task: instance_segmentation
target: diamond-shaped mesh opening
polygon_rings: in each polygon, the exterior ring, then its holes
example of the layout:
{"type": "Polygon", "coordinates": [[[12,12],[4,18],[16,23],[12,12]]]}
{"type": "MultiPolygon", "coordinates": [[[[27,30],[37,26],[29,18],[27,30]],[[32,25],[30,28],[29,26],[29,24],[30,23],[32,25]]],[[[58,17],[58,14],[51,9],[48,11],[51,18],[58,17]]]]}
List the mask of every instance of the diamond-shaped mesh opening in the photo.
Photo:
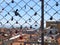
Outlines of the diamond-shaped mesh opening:
{"type": "Polygon", "coordinates": [[[60,19],[60,10],[59,12],[60,8],[60,3],[59,5],[60,0],[44,0],[44,15],[45,23],[44,23],[46,26],[46,21],[50,20],[52,16],[53,18],[54,19],[51,19],[56,21],[60,19]]]}
{"type": "MultiPolygon", "coordinates": [[[[19,29],[23,29],[24,31],[25,28],[32,29],[36,29],[36,30],[40,28],[41,26],[41,13],[42,15],[41,8],[42,10],[41,5],[41,1],[43,0],[7,0],[9,1],[5,0],[0,0],[0,28],[13,28],[13,31],[15,27],[16,29],[14,30],[17,30],[17,27],[19,29]]],[[[44,27],[46,27],[46,21],[50,20],[51,18],[51,21],[53,16],[53,20],[60,20],[60,0],[44,0],[44,27]]]]}
{"type": "MultiPolygon", "coordinates": [[[[13,22],[13,21],[17,22],[16,21],[21,25],[22,25],[22,26],[26,23],[30,25],[34,24],[32,25],[36,24],[34,22],[38,21],[36,22],[38,23],[37,26],[38,24],[40,28],[40,22],[38,20],[42,21],[41,20],[41,1],[39,0],[18,0],[20,1],[12,0],[8,0],[10,1],[5,0],[1,0],[0,3],[0,20],[2,21],[2,19],[5,19],[5,21],[12,24],[11,21],[13,22]]],[[[46,22],[46,21],[50,19],[51,15],[52,16],[54,20],[59,20],[60,18],[59,19],[60,13],[60,2],[59,4],[60,1],[58,0],[44,0],[44,21],[46,22]],[[47,19],[47,17],[48,17],[48,18],[47,19]]],[[[2,23],[1,21],[2,25],[3,25],[3,21],[2,23]]],[[[44,27],[46,24],[46,23],[45,23],[44,27]]],[[[34,27],[33,25],[32,27],[34,27]]],[[[6,23],[5,22],[5,24],[6,24],[6,23]]],[[[13,24],[13,26],[14,26],[14,25],[13,24]]],[[[27,27],[28,27],[28,26],[27,25],[27,27]]]]}

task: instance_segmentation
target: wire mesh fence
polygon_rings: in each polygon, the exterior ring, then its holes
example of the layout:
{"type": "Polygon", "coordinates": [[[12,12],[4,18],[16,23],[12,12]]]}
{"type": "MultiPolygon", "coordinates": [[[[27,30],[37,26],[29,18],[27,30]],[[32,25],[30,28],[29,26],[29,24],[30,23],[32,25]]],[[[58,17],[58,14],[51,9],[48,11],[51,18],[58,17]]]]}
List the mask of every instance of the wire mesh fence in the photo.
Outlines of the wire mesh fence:
{"type": "MultiPolygon", "coordinates": [[[[8,25],[9,28],[16,27],[20,27],[20,26],[24,27],[28,27],[39,28],[41,23],[40,24],[41,20],[41,0],[17,0],[19,1],[13,0],[8,0],[10,1],[5,0],[1,0],[0,3],[0,27],[7,27],[8,25]]],[[[49,21],[52,16],[54,20],[59,20],[60,18],[60,7],[59,9],[60,5],[60,0],[44,0],[44,25],[45,23],[44,27],[46,27],[46,22],[48,19],[49,21]],[[47,17],[48,17],[48,18],[47,19],[47,17]]]]}
{"type": "Polygon", "coordinates": [[[44,10],[45,12],[44,13],[45,21],[49,20],[53,20],[52,19],[56,21],[60,20],[60,7],[59,9],[60,5],[60,0],[44,0],[44,4],[45,2],[44,6],[44,10]]]}
{"type": "MultiPolygon", "coordinates": [[[[39,29],[41,26],[41,20],[42,16],[41,18],[42,13],[41,8],[42,3],[40,2],[43,0],[0,0],[0,28],[20,28],[20,29],[24,28],[33,29],[39,29]]],[[[52,20],[56,21],[60,21],[60,0],[44,0],[44,29],[46,26],[46,21],[51,20],[52,22],[52,20]]],[[[12,30],[17,30],[18,29],[14,29],[12,30]]],[[[11,29],[7,29],[9,30],[11,29]]],[[[12,32],[13,32],[14,31],[12,31],[12,32]]],[[[11,33],[11,32],[10,31],[10,33],[11,33]]]]}
{"type": "Polygon", "coordinates": [[[18,27],[22,27],[20,26],[25,27],[31,28],[30,27],[36,28],[34,27],[39,28],[40,26],[40,22],[41,16],[40,18],[41,14],[41,1],[37,0],[36,1],[34,0],[17,0],[19,1],[13,0],[8,0],[10,1],[5,0],[1,0],[0,3],[0,24],[1,26],[0,27],[8,27],[9,28],[16,27],[14,28],[18,27]]]}

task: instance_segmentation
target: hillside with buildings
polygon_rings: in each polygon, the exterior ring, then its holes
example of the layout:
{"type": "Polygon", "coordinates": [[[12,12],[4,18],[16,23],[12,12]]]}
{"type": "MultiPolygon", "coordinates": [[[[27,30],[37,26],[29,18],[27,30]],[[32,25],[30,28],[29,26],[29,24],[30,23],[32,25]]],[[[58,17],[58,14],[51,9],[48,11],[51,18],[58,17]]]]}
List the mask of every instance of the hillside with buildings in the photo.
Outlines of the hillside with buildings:
{"type": "MultiPolygon", "coordinates": [[[[12,42],[12,45],[19,45],[19,44],[23,44],[24,45],[24,42],[32,42],[33,41],[33,42],[41,42],[41,34],[42,32],[41,32],[41,29],[38,29],[38,30],[34,29],[31,28],[31,29],[28,29],[28,28],[23,28],[23,29],[20,29],[20,28],[10,28],[9,30],[8,28],[0,28],[0,44],[3,44],[3,41],[5,43],[4,41],[10,42],[10,40],[14,42],[12,42]],[[22,42],[22,43],[19,42],[22,42]]],[[[59,29],[60,25],[59,25],[60,23],[58,21],[53,21],[51,20],[51,21],[46,21],[46,28],[44,29],[44,40],[45,42],[48,41],[49,43],[51,43],[51,41],[53,41],[54,40],[54,42],[56,42],[56,43],[60,43],[59,39],[60,40],[60,36],[59,36],[60,35],[59,29]],[[47,38],[49,38],[47,39],[47,38]],[[49,39],[49,40],[48,40],[49,39]]],[[[10,44],[10,43],[9,43],[10,44]]]]}

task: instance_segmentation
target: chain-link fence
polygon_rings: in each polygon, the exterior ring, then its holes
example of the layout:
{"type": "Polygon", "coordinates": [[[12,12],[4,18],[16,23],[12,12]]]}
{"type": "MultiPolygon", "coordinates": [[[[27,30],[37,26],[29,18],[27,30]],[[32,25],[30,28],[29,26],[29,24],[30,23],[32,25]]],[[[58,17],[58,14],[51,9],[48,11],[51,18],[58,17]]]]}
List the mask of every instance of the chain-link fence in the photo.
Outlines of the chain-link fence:
{"type": "Polygon", "coordinates": [[[49,20],[53,20],[52,19],[56,21],[59,20],[60,20],[60,7],[59,9],[60,5],[60,0],[44,0],[44,17],[45,21],[49,20]]]}
{"type": "Polygon", "coordinates": [[[18,27],[19,29],[22,25],[23,28],[27,27],[28,28],[35,28],[36,29],[40,27],[41,13],[41,1],[37,0],[17,0],[19,1],[13,0],[7,0],[9,1],[5,0],[1,0],[0,3],[0,27],[4,27],[8,28],[6,27],[10,28],[14,27],[14,28],[18,27]]]}
{"type": "MultiPolygon", "coordinates": [[[[41,17],[42,19],[41,15],[42,17],[42,12],[41,8],[42,2],[41,1],[43,0],[0,0],[0,28],[15,28],[24,29],[26,28],[31,29],[36,29],[36,30],[40,28],[41,26],[41,17]]],[[[56,21],[60,21],[60,0],[44,0],[44,8],[43,6],[44,10],[44,29],[46,26],[46,21],[51,20],[52,22],[52,20],[56,21]]],[[[12,29],[13,31],[14,29],[12,29]]],[[[16,29],[14,30],[18,30],[16,29]]],[[[11,32],[10,31],[10,33],[11,33],[11,32]]],[[[9,30],[10,30],[10,29],[9,29],[9,30]]]]}
{"type": "MultiPolygon", "coordinates": [[[[17,27],[22,27],[20,26],[25,27],[31,28],[29,27],[38,28],[40,27],[41,15],[41,0],[17,0],[19,1],[13,0],[8,0],[10,1],[5,0],[1,0],[0,3],[0,27],[6,27],[6,29],[8,25],[8,28],[17,27]]],[[[44,26],[46,27],[46,21],[50,19],[52,16],[54,20],[59,20],[60,18],[60,0],[44,0],[44,23],[45,25],[44,26]]]]}

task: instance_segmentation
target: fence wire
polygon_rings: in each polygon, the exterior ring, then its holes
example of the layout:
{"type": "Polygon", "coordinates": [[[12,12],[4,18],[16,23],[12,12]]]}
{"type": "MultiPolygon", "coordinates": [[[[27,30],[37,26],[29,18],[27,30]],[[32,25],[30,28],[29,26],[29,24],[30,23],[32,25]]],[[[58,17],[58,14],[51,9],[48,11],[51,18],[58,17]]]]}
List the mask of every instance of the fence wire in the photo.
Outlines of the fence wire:
{"type": "MultiPolygon", "coordinates": [[[[39,29],[41,26],[41,12],[42,14],[41,9],[41,1],[43,0],[0,0],[0,28],[21,28],[19,29],[26,28],[30,28],[31,30],[31,28],[35,29],[39,29]]],[[[60,21],[60,0],[44,0],[44,27],[46,27],[46,21],[51,20],[60,21]]]]}
{"type": "Polygon", "coordinates": [[[59,21],[60,19],[60,0],[44,0],[44,17],[45,21],[49,20],[53,20],[52,19],[56,21],[59,21]]]}
{"type": "MultiPolygon", "coordinates": [[[[19,1],[15,0],[7,0],[9,1],[5,0],[1,0],[0,3],[0,27],[4,27],[8,28],[6,27],[10,28],[14,27],[14,28],[18,27],[22,27],[20,26],[25,27],[31,28],[31,27],[35,29],[39,28],[41,23],[40,24],[41,20],[41,0],[17,0],[19,1]]],[[[60,18],[60,0],[44,0],[44,27],[46,27],[46,21],[51,19],[53,17],[54,20],[59,20],[60,18]]]]}
{"type": "Polygon", "coordinates": [[[24,28],[25,27],[32,28],[36,29],[40,27],[40,23],[41,15],[41,1],[37,0],[17,0],[19,1],[15,0],[7,0],[9,1],[5,0],[1,0],[0,3],[0,27],[3,27],[8,28],[6,27],[10,28],[14,27],[14,28],[18,27],[18,28],[22,26],[24,28]]]}

